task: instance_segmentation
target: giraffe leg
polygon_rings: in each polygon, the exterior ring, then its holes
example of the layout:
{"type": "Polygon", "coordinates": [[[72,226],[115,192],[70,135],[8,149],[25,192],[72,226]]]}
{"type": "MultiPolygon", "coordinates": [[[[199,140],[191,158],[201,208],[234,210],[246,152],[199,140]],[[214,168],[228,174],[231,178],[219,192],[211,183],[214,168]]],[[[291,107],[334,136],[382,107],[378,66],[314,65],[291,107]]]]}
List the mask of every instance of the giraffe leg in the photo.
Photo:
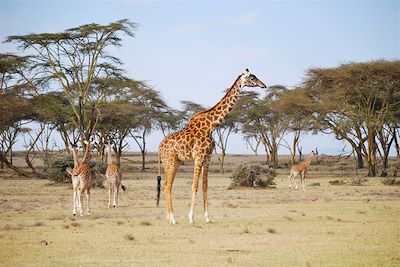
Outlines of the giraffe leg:
{"type": "Polygon", "coordinates": [[[171,160],[168,162],[162,164],[164,165],[165,179],[164,186],[165,196],[167,204],[167,219],[171,225],[176,223],[173,212],[172,195],[172,185],[177,171],[180,163],[175,160],[171,160]]]}
{"type": "Polygon", "coordinates": [[[194,172],[194,176],[192,186],[192,193],[191,206],[189,214],[189,220],[190,224],[194,223],[194,206],[196,194],[198,189],[199,179],[200,174],[203,166],[203,160],[197,160],[199,159],[195,160],[194,172]]]}
{"type": "Polygon", "coordinates": [[[115,205],[117,208],[119,205],[118,201],[119,197],[119,185],[117,185],[116,190],[115,205]]]}
{"type": "Polygon", "coordinates": [[[305,174],[304,171],[301,175],[301,183],[304,193],[306,191],[305,188],[305,174]]]}
{"type": "Polygon", "coordinates": [[[83,190],[79,189],[79,197],[80,201],[79,206],[80,212],[80,216],[83,216],[83,210],[82,206],[83,198],[83,190]]]}
{"type": "Polygon", "coordinates": [[[205,219],[206,223],[209,223],[210,222],[208,210],[208,197],[207,193],[208,189],[208,175],[210,162],[211,158],[211,154],[209,154],[206,158],[204,163],[203,166],[203,181],[202,186],[203,196],[204,214],[205,219]]]}
{"type": "Polygon", "coordinates": [[[116,208],[116,194],[117,194],[116,190],[116,186],[114,184],[113,186],[113,207],[116,208]]]}
{"type": "Polygon", "coordinates": [[[111,201],[112,189],[110,184],[108,184],[108,198],[109,196],[108,208],[112,207],[111,206],[111,201]]]}
{"type": "Polygon", "coordinates": [[[293,176],[293,181],[295,185],[295,190],[298,190],[298,184],[296,182],[296,177],[299,175],[297,174],[293,176]]]}
{"type": "Polygon", "coordinates": [[[77,202],[77,193],[75,189],[73,189],[73,216],[77,215],[76,214],[77,202]]]}
{"type": "Polygon", "coordinates": [[[79,189],[74,190],[76,191],[76,209],[79,210],[81,209],[80,194],[79,189]]]}
{"type": "Polygon", "coordinates": [[[90,188],[88,188],[86,192],[87,202],[87,215],[90,215],[90,188]]]}
{"type": "Polygon", "coordinates": [[[289,181],[289,188],[292,188],[292,185],[291,180],[293,175],[292,171],[288,177],[289,181]]]}

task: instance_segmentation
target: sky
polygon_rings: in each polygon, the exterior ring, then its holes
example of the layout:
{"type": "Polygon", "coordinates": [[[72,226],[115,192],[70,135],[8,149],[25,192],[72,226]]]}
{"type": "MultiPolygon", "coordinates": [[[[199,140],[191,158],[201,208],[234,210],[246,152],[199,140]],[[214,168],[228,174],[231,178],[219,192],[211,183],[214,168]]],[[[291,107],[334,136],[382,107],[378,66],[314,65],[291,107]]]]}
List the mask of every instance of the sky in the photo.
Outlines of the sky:
{"type": "MultiPolygon", "coordinates": [[[[282,84],[290,88],[301,84],[307,69],[314,67],[334,67],[344,63],[359,62],[381,59],[391,60],[400,58],[400,1],[178,1],[38,1],[0,0],[0,40],[4,41],[7,36],[23,34],[51,32],[61,32],[69,28],[89,23],[107,24],[125,18],[139,24],[135,38],[121,35],[123,47],[109,51],[122,60],[128,77],[138,80],[143,80],[160,92],[163,99],[173,108],[182,108],[181,101],[189,100],[210,108],[224,96],[224,90],[232,84],[237,76],[247,68],[268,85],[282,84]]],[[[320,135],[305,134],[301,142],[303,152],[307,153],[316,147],[321,154],[340,154],[345,144],[336,140],[332,135],[320,135]]],[[[227,153],[242,154],[251,153],[240,135],[231,136],[227,153]]],[[[157,131],[148,137],[148,151],[156,151],[163,134],[157,131]]],[[[0,52],[18,52],[13,44],[0,43],[0,52]]],[[[137,150],[133,142],[130,142],[130,150],[137,150]]],[[[290,153],[282,147],[281,153],[290,153]]]]}

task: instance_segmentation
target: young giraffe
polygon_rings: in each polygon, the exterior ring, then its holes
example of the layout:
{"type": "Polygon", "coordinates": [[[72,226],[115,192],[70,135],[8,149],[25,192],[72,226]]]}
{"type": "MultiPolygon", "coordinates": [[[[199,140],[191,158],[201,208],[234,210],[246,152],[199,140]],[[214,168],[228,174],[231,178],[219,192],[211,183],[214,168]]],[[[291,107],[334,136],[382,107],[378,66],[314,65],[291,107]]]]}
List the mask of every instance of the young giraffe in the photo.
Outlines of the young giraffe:
{"type": "Polygon", "coordinates": [[[172,185],[178,169],[182,161],[194,159],[194,176],[192,186],[192,193],[191,206],[189,214],[189,222],[193,224],[194,220],[193,214],[195,198],[198,187],[200,174],[203,170],[203,183],[202,183],[204,207],[204,215],[206,223],[210,222],[208,211],[208,198],[207,194],[209,165],[214,146],[214,142],[212,139],[212,133],[215,128],[219,126],[232,109],[243,87],[256,87],[267,88],[264,83],[246,69],[246,72],[240,75],[235,81],[224,97],[211,109],[200,112],[196,114],[189,120],[188,125],[181,130],[165,137],[160,144],[158,153],[159,163],[159,177],[161,174],[161,161],[163,165],[165,174],[164,190],[166,195],[167,209],[167,219],[170,224],[175,224],[172,201],[172,185]]]}
{"type": "Polygon", "coordinates": [[[114,208],[118,207],[119,193],[119,187],[121,187],[125,192],[125,188],[126,187],[121,184],[122,177],[120,169],[113,157],[113,145],[111,144],[106,144],[106,149],[108,154],[107,157],[107,166],[106,173],[107,183],[109,188],[108,192],[109,198],[108,206],[110,209],[111,205],[111,195],[113,195],[113,206],[114,208]]]}
{"type": "Polygon", "coordinates": [[[80,215],[83,216],[82,202],[83,200],[83,193],[86,192],[87,202],[87,215],[90,215],[90,189],[92,185],[92,177],[89,164],[90,158],[90,150],[91,146],[93,143],[93,141],[87,142],[85,139],[84,144],[85,142],[86,146],[84,154],[82,161],[78,166],[78,167],[73,169],[72,176],[73,177],[75,176],[79,183],[77,191],[78,191],[79,205],[78,209],[80,210],[80,215]]]}
{"type": "Polygon", "coordinates": [[[71,175],[72,184],[73,190],[73,213],[74,217],[76,214],[76,210],[79,210],[80,201],[79,194],[79,189],[78,191],[79,183],[79,178],[72,173],[76,172],[78,167],[79,167],[78,154],[77,146],[76,145],[72,145],[70,148],[72,151],[74,163],[74,167],[72,171],[69,169],[66,170],[69,175],[71,175]]]}
{"type": "Polygon", "coordinates": [[[304,192],[305,190],[305,185],[304,183],[305,179],[305,175],[307,171],[307,169],[315,155],[314,151],[312,151],[308,157],[298,165],[293,165],[290,170],[289,181],[289,188],[293,187],[292,186],[291,182],[291,178],[295,184],[295,190],[299,189],[298,188],[298,186],[295,180],[295,179],[300,173],[301,177],[301,184],[304,192]]]}

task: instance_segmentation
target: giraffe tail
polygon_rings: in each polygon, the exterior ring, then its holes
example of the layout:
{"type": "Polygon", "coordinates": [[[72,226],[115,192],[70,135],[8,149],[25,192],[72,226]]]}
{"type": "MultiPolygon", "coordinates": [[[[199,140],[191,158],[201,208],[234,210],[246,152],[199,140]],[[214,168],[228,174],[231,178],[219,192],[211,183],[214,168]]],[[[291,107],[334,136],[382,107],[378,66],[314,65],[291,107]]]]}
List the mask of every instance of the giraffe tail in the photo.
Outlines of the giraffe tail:
{"type": "Polygon", "coordinates": [[[157,208],[159,205],[160,196],[161,190],[161,179],[162,179],[160,175],[158,176],[157,177],[157,208]]]}
{"type": "Polygon", "coordinates": [[[161,190],[161,165],[160,150],[158,153],[158,168],[157,185],[157,208],[159,205],[160,196],[161,190]]]}
{"type": "Polygon", "coordinates": [[[126,191],[126,187],[125,186],[121,184],[121,187],[123,191],[126,191]]]}

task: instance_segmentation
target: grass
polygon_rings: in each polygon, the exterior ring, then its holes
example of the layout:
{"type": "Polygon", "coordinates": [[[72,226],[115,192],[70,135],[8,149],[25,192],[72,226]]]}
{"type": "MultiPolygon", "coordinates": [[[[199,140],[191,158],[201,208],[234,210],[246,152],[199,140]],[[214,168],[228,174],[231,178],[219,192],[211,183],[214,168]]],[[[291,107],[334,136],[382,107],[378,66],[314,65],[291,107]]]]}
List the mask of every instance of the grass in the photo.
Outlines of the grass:
{"type": "MultiPolygon", "coordinates": [[[[166,209],[163,191],[159,209],[155,204],[155,175],[153,171],[146,173],[124,173],[124,183],[130,190],[120,193],[120,208],[108,209],[107,189],[92,189],[91,216],[72,216],[72,191],[69,185],[49,186],[47,181],[10,178],[2,179],[0,174],[0,255],[2,266],[175,266],[362,266],[400,266],[400,254],[398,249],[400,210],[400,187],[383,185],[380,178],[370,178],[365,186],[354,186],[347,184],[340,186],[331,185],[329,181],[338,179],[335,173],[320,175],[322,167],[317,171],[310,171],[306,184],[306,192],[287,189],[287,172],[283,168],[275,180],[277,184],[275,189],[258,189],[240,188],[226,190],[230,183],[229,174],[211,173],[209,179],[209,210],[212,223],[206,224],[203,217],[201,184],[196,200],[194,225],[189,225],[187,216],[189,210],[192,175],[189,170],[178,175],[174,183],[173,199],[177,225],[169,225],[166,220],[166,209]],[[318,182],[321,186],[308,186],[318,182]]],[[[237,156],[229,159],[239,163],[244,157],[237,156]]]]}

